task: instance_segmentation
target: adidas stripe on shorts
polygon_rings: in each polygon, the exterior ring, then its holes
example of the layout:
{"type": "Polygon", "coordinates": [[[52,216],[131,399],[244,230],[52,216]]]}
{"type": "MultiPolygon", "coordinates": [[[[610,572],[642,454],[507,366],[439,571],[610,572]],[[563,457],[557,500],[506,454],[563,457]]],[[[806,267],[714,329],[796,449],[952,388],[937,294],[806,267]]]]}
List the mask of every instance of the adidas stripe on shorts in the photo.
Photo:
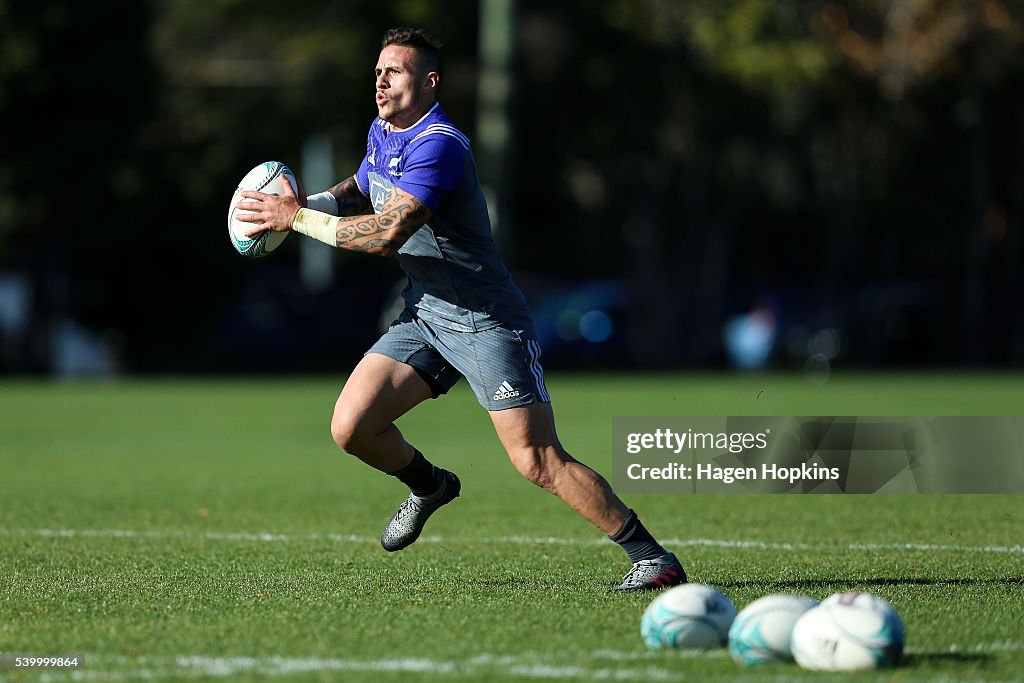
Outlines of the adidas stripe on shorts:
{"type": "Polygon", "coordinates": [[[429,324],[406,309],[367,353],[376,353],[413,366],[432,388],[434,399],[446,392],[464,375],[481,405],[488,410],[498,410],[527,405],[537,401],[550,403],[540,362],[540,346],[532,329],[516,329],[500,326],[476,332],[460,332],[429,324]]]}

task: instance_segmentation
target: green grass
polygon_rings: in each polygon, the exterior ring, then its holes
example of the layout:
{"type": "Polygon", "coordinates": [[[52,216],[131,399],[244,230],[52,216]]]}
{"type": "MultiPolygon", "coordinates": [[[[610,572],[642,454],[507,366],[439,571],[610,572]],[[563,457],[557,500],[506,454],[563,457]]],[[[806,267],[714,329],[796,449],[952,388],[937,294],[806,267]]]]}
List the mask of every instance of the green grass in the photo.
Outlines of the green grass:
{"type": "MultiPolygon", "coordinates": [[[[563,504],[525,482],[508,463],[485,415],[464,385],[442,400],[429,402],[401,420],[401,429],[432,459],[459,472],[464,496],[432,520],[422,541],[400,554],[381,551],[375,537],[405,493],[400,485],[336,451],[326,427],[342,380],[255,380],[213,379],[72,383],[0,383],[0,652],[85,653],[85,680],[503,680],[819,680],[791,665],[741,670],[724,653],[648,652],[638,636],[639,618],[651,595],[619,595],[609,591],[628,567],[624,554],[563,504]]],[[[1021,496],[700,496],[647,494],[627,499],[657,535],[682,557],[693,580],[717,585],[741,608],[761,595],[785,590],[820,598],[845,589],[869,590],[894,602],[906,623],[908,658],[898,670],[840,676],[842,681],[1015,680],[1024,668],[1024,528],[1021,496]]],[[[838,376],[822,387],[786,376],[557,376],[549,379],[562,440],[576,456],[608,474],[612,415],[995,415],[1017,412],[1024,401],[1021,376],[965,375],[838,376]]],[[[35,681],[37,674],[7,671],[0,678],[35,681]]],[[[50,670],[50,680],[72,680],[50,670]]]]}

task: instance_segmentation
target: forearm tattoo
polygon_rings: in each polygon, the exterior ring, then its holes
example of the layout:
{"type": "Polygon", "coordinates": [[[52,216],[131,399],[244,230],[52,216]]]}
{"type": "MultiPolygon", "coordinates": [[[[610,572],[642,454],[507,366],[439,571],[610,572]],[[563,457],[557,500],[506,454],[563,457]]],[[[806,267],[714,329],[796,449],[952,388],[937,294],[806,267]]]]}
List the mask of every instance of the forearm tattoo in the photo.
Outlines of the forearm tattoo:
{"type": "Polygon", "coordinates": [[[360,190],[354,177],[350,177],[333,186],[330,190],[337,200],[339,212],[339,216],[343,217],[363,215],[372,209],[369,199],[360,190]]]}
{"type": "Polygon", "coordinates": [[[397,251],[408,239],[411,235],[429,219],[431,213],[428,206],[411,195],[392,190],[392,196],[378,215],[358,216],[340,223],[337,230],[337,246],[354,251],[379,253],[383,255],[390,255],[397,251]]]}

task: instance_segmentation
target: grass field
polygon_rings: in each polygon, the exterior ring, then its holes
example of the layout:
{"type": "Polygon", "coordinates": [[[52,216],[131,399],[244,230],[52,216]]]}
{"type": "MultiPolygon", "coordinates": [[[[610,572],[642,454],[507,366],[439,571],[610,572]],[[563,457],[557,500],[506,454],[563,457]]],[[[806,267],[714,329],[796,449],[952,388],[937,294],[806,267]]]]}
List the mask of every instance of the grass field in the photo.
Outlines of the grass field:
{"type": "MultiPolygon", "coordinates": [[[[629,565],[622,552],[566,507],[519,477],[503,455],[487,419],[463,384],[444,400],[429,402],[399,423],[406,435],[435,461],[460,473],[464,495],[430,521],[424,539],[401,553],[385,554],[376,537],[405,494],[400,484],[339,453],[326,428],[341,380],[265,380],[205,379],[76,384],[0,382],[0,652],[85,654],[85,666],[76,673],[0,671],[3,680],[470,680],[777,681],[823,679],[790,665],[740,670],[725,653],[647,652],[638,635],[640,616],[652,596],[611,592],[629,565]]],[[[683,561],[693,580],[715,584],[741,608],[761,595],[785,590],[820,598],[847,588],[868,590],[894,602],[906,624],[908,656],[898,670],[827,676],[842,681],[1010,681],[1024,678],[1024,498],[1017,496],[728,496],[632,495],[627,501],[683,561]]],[[[612,415],[996,415],[1017,413],[1024,404],[1024,377],[1006,375],[838,376],[822,387],[784,376],[557,376],[548,378],[563,441],[576,456],[608,474],[612,415]]]]}

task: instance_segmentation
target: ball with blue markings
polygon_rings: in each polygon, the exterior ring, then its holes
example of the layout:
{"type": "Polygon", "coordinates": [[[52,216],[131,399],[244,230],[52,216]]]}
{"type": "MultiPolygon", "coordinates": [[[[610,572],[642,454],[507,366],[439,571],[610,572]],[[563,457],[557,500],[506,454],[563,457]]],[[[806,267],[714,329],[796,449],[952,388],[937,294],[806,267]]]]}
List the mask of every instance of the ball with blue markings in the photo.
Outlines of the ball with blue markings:
{"type": "Polygon", "coordinates": [[[824,671],[842,671],[890,667],[898,664],[902,656],[905,640],[903,624],[895,608],[881,597],[867,593],[851,591],[833,595],[802,615],[794,626],[792,641],[792,651],[796,662],[803,668],[824,671]]]}
{"type": "Polygon", "coordinates": [[[792,662],[791,639],[795,623],[804,613],[819,604],[816,600],[800,595],[779,593],[761,597],[740,611],[730,628],[728,645],[731,657],[739,664],[749,666],[777,662],[792,662]]]}
{"type": "Polygon", "coordinates": [[[250,257],[261,257],[275,250],[287,238],[288,232],[264,231],[250,238],[244,235],[244,231],[253,228],[255,224],[237,220],[236,215],[245,212],[236,208],[237,203],[244,201],[252,201],[241,196],[241,191],[250,190],[276,195],[281,193],[284,182],[289,182],[294,192],[298,192],[298,184],[294,175],[287,165],[276,161],[267,161],[255,167],[243,177],[233,195],[228,210],[228,234],[232,245],[239,254],[250,257]]]}
{"type": "Polygon", "coordinates": [[[713,587],[702,584],[684,584],[666,590],[651,602],[644,613],[641,622],[641,634],[646,645],[651,649],[664,648],[709,649],[721,647],[726,644],[730,625],[736,615],[736,609],[729,598],[713,587]]]}

